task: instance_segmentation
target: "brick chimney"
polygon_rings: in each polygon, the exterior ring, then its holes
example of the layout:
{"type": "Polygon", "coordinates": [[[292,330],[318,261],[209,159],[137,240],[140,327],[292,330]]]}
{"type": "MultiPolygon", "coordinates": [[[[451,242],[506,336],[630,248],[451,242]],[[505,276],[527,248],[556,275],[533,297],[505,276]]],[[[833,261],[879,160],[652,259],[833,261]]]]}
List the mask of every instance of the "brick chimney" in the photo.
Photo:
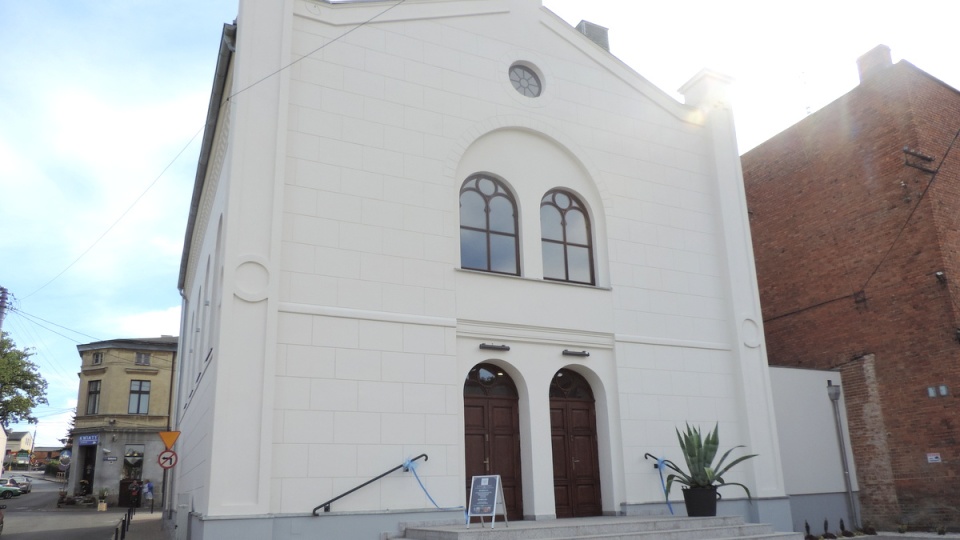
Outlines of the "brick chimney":
{"type": "Polygon", "coordinates": [[[875,74],[892,65],[891,51],[889,47],[881,44],[877,46],[857,59],[860,82],[862,83],[875,74]]]}
{"type": "Polygon", "coordinates": [[[583,20],[576,26],[576,29],[586,36],[592,41],[604,49],[609,52],[608,29],[599,25],[583,20]]]}

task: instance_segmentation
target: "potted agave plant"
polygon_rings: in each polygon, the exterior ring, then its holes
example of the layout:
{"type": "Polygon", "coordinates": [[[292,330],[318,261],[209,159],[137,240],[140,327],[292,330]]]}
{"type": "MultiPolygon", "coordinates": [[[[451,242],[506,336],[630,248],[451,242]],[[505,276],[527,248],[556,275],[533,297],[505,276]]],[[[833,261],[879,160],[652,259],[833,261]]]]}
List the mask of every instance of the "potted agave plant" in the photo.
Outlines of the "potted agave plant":
{"type": "Polygon", "coordinates": [[[755,454],[739,457],[728,463],[726,461],[733,449],[743,447],[742,445],[731,448],[724,453],[717,464],[713,464],[719,448],[718,424],[706,437],[702,436],[699,427],[692,427],[687,423],[686,431],[682,433],[677,429],[677,435],[687,468],[686,472],[669,460],[663,460],[664,465],[673,472],[667,476],[666,487],[667,495],[675,481],[684,486],[683,493],[688,516],[716,516],[716,503],[719,496],[718,488],[725,485],[734,485],[742,487],[751,501],[751,497],[748,487],[740,483],[724,481],[723,475],[738,463],[756,456],[755,454]]]}

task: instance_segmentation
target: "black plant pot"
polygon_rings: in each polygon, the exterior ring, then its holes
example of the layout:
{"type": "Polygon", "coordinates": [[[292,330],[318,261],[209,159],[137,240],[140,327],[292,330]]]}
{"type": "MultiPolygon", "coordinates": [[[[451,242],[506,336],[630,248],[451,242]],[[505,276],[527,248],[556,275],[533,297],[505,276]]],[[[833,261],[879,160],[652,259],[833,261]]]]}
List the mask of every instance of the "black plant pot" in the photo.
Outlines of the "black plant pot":
{"type": "Polygon", "coordinates": [[[690,488],[682,490],[688,517],[711,517],[716,515],[717,500],[721,498],[720,494],[715,487],[690,488]]]}

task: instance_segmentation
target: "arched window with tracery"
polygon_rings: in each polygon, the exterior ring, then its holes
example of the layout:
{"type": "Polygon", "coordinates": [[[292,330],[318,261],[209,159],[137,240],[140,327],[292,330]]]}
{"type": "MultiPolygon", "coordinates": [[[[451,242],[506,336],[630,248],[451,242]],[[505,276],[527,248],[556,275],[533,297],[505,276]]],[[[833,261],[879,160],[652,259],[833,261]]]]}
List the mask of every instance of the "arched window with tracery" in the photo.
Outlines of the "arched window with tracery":
{"type": "Polygon", "coordinates": [[[543,269],[545,279],[595,285],[593,257],[592,234],[589,218],[582,202],[575,195],[565,190],[555,189],[546,193],[542,199],[540,208],[542,243],[543,269]]]}
{"type": "Polygon", "coordinates": [[[517,210],[515,201],[508,188],[500,181],[488,175],[473,175],[465,181],[460,192],[460,228],[461,268],[515,275],[520,275],[517,210]]]}

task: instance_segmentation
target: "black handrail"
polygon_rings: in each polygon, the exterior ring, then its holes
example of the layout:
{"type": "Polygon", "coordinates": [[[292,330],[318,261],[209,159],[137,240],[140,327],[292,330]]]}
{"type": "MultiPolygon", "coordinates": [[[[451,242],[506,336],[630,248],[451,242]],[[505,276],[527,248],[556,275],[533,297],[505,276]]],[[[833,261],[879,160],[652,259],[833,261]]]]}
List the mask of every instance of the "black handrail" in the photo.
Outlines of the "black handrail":
{"type": "Polygon", "coordinates": [[[313,516],[319,516],[317,512],[320,508],[324,508],[324,512],[330,512],[330,504],[362,488],[400,469],[403,469],[408,472],[410,464],[422,458],[426,461],[428,461],[428,457],[425,453],[417,456],[399,465],[360,485],[359,485],[348,491],[343,493],[336,497],[321,504],[314,508],[312,512],[313,516]]]}

